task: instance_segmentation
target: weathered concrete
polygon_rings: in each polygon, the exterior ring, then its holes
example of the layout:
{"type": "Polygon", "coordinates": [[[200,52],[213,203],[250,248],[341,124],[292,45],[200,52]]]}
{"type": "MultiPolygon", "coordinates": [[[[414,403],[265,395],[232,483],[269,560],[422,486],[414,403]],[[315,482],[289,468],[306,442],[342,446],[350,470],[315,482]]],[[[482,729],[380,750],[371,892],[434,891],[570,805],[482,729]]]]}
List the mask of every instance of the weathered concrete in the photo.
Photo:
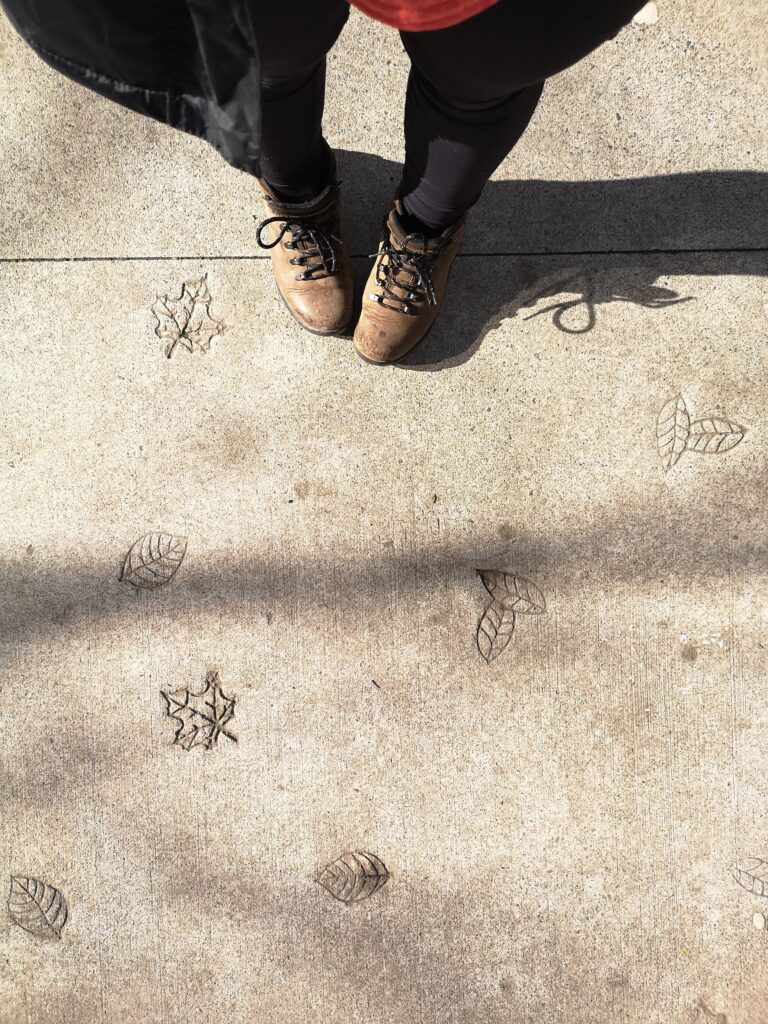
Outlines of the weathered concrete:
{"type": "Polygon", "coordinates": [[[60,941],[45,942],[2,918],[2,1021],[181,1022],[203,1016],[234,1021],[462,1021],[687,1022],[698,1019],[752,1024],[766,1014],[765,935],[751,920],[767,903],[738,885],[728,868],[765,854],[766,633],[765,400],[759,369],[766,326],[764,265],[755,256],[658,258],[460,260],[453,273],[450,300],[423,353],[401,368],[372,369],[354,356],[349,339],[318,339],[287,323],[264,262],[5,265],[1,289],[15,300],[0,337],[7,404],[0,475],[3,497],[1,631],[4,777],[0,866],[60,887],[71,911],[60,941]],[[237,701],[231,732],[210,751],[176,746],[161,690],[201,689],[210,670],[237,701]],[[477,624],[490,600],[476,569],[508,570],[534,582],[547,600],[543,614],[519,614],[512,644],[487,665],[476,645],[477,624]],[[150,306],[208,270],[211,315],[227,325],[205,353],[179,348],[166,360],[150,306]],[[680,391],[694,419],[725,415],[748,430],[737,446],[716,456],[687,451],[666,471],[656,444],[657,413],[680,391]],[[189,537],[185,559],[167,587],[145,592],[117,578],[134,539],[155,529],[189,537]],[[392,877],[369,901],[345,907],[313,881],[324,864],[354,848],[379,855],[392,877]],[[599,298],[593,330],[567,335],[552,318],[585,292],[599,298]],[[657,309],[633,300],[653,287],[686,300],[657,309]]]}
{"type": "MultiPolygon", "coordinates": [[[[375,368],[357,359],[350,339],[313,337],[290,320],[253,238],[254,186],[203,145],[119,109],[54,75],[0,23],[1,256],[0,383],[0,879],[18,878],[0,915],[0,1024],[180,1024],[203,1019],[238,1024],[762,1024],[768,1017],[766,865],[768,701],[765,336],[768,325],[764,45],[759,5],[659,3],[658,20],[632,26],[590,59],[553,81],[530,130],[474,210],[440,318],[426,341],[397,367],[375,368]],[[355,850],[371,854],[360,903],[334,900],[331,863],[355,850]],[[178,704],[208,684],[216,700],[198,746],[178,704]],[[158,338],[160,302],[186,304],[192,326],[158,338]],[[133,543],[160,531],[176,538],[158,563],[133,543]],[[507,573],[508,596],[496,607],[477,570],[507,573]],[[498,607],[510,644],[487,649],[498,607]]],[[[396,33],[354,15],[329,61],[328,135],[339,150],[360,292],[401,155],[391,108],[369,104],[372,82],[400,103],[407,69],[396,33]]]]}

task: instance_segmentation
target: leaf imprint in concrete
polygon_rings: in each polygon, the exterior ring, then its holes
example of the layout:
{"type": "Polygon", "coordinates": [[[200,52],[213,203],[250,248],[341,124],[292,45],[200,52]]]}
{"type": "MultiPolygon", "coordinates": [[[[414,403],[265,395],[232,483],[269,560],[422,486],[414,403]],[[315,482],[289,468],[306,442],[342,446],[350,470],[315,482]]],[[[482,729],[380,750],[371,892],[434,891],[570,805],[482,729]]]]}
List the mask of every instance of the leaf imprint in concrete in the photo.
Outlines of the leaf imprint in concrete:
{"type": "Polygon", "coordinates": [[[138,539],[132,546],[125,557],[119,579],[141,589],[155,589],[168,583],[178,570],[186,554],[188,538],[160,532],[147,534],[138,539]]]}
{"type": "Polygon", "coordinates": [[[529,580],[519,575],[493,570],[477,570],[483,583],[493,599],[485,610],[478,625],[477,640],[478,647],[487,664],[501,654],[510,642],[514,631],[517,614],[542,614],[546,609],[545,599],[539,588],[529,580]]]}
{"type": "Polygon", "coordinates": [[[666,402],[659,413],[657,421],[657,441],[659,453],[665,468],[669,470],[676,464],[685,451],[689,451],[701,454],[722,454],[735,447],[743,438],[748,429],[724,417],[709,417],[692,421],[682,394],[678,393],[675,397],[666,402]]]}
{"type": "Polygon", "coordinates": [[[166,702],[167,715],[178,724],[173,742],[188,751],[197,746],[202,746],[207,750],[212,750],[221,735],[237,743],[237,737],[227,730],[226,726],[233,719],[236,701],[235,697],[228,698],[222,691],[218,672],[210,672],[206,677],[206,683],[204,689],[198,693],[182,688],[170,692],[160,691],[166,702]]]}
{"type": "Polygon", "coordinates": [[[360,851],[347,852],[325,867],[316,880],[338,900],[348,904],[368,898],[376,893],[389,880],[389,873],[381,860],[373,854],[360,851]]]}
{"type": "Polygon", "coordinates": [[[63,895],[58,889],[34,878],[11,876],[11,885],[8,900],[8,910],[13,921],[19,926],[34,935],[59,938],[68,917],[68,908],[63,895]]]}
{"type": "Polygon", "coordinates": [[[709,1024],[728,1024],[726,1013],[718,1013],[710,1009],[703,1000],[699,1000],[696,1007],[696,1020],[706,1022],[709,1024]]]}
{"type": "Polygon", "coordinates": [[[157,297],[151,309],[157,320],[155,332],[160,339],[166,341],[166,355],[169,359],[179,344],[190,352],[208,352],[213,337],[224,332],[225,328],[223,323],[211,316],[210,309],[211,296],[208,286],[206,273],[201,279],[184,282],[178,299],[170,296],[157,297]]]}
{"type": "Polygon", "coordinates": [[[742,866],[732,865],[730,871],[735,880],[750,893],[763,897],[768,896],[768,862],[759,858],[753,858],[742,866]]]}

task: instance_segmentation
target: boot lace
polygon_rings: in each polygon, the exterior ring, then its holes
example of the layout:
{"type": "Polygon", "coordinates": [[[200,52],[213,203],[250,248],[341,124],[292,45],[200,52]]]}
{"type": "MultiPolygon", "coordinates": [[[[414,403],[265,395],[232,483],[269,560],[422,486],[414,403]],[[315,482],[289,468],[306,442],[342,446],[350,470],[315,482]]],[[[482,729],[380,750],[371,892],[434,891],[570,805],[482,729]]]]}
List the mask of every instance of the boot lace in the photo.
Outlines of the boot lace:
{"type": "Polygon", "coordinates": [[[418,315],[418,311],[412,309],[409,304],[418,298],[420,293],[425,295],[428,305],[433,306],[437,304],[432,277],[432,265],[437,256],[446,248],[447,243],[438,243],[437,250],[426,251],[427,240],[424,234],[416,232],[405,237],[400,248],[393,245],[391,235],[387,235],[387,239],[377,253],[368,254],[368,258],[377,259],[384,256],[388,258],[385,266],[382,259],[376,267],[376,280],[384,295],[370,293],[370,299],[385,307],[412,316],[418,315]],[[425,251],[414,251],[407,248],[408,243],[413,238],[424,245],[425,251]],[[402,273],[409,275],[406,282],[399,281],[397,276],[402,273]],[[406,293],[403,297],[396,294],[393,288],[397,288],[406,293]],[[391,299],[389,303],[384,299],[391,299]]]}
{"type": "Polygon", "coordinates": [[[320,222],[315,218],[303,217],[271,216],[258,223],[257,242],[262,248],[269,249],[277,245],[289,231],[292,238],[284,243],[286,249],[296,250],[301,254],[289,260],[292,265],[301,266],[305,268],[294,276],[296,280],[313,280],[321,276],[330,276],[338,272],[338,262],[334,245],[341,245],[341,240],[333,232],[333,225],[331,221],[320,222]],[[282,223],[282,227],[276,238],[270,243],[262,241],[262,230],[272,222],[282,223]]]}

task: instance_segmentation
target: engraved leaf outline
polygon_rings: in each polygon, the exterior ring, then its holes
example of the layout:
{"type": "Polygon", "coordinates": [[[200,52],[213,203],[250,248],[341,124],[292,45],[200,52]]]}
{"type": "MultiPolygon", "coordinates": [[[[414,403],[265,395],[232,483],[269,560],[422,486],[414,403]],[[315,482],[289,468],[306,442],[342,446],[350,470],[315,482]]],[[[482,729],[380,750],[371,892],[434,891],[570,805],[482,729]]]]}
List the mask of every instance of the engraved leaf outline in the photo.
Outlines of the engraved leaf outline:
{"type": "Polygon", "coordinates": [[[64,896],[58,889],[35,878],[16,876],[11,876],[11,884],[7,903],[10,917],[18,926],[34,935],[60,938],[62,930],[68,918],[68,907],[64,896]]]}
{"type": "Polygon", "coordinates": [[[174,743],[189,751],[196,746],[203,746],[207,750],[211,750],[221,734],[235,742],[239,742],[236,736],[224,727],[234,718],[236,701],[235,697],[227,697],[221,688],[219,674],[211,671],[206,677],[206,682],[202,691],[196,693],[183,687],[171,692],[160,691],[166,702],[166,713],[178,725],[174,737],[174,743]],[[177,695],[183,695],[183,699],[177,699],[177,695]]]}
{"type": "Polygon", "coordinates": [[[188,542],[188,537],[159,532],[142,535],[131,547],[126,555],[121,568],[120,580],[141,589],[156,589],[167,584],[178,570],[186,554],[188,542]]]}
{"type": "Polygon", "coordinates": [[[731,450],[743,439],[748,429],[735,422],[723,417],[707,417],[695,421],[691,423],[686,445],[687,449],[702,454],[718,454],[731,450]]]}
{"type": "Polygon", "coordinates": [[[477,636],[478,648],[487,664],[497,658],[508,645],[513,636],[516,618],[514,610],[505,607],[501,601],[494,599],[486,608],[478,625],[477,636]]]}
{"type": "Polygon", "coordinates": [[[169,342],[166,348],[166,355],[169,359],[178,343],[192,353],[196,350],[208,351],[213,337],[224,332],[226,328],[224,324],[211,316],[209,306],[212,298],[209,290],[206,273],[200,279],[184,282],[178,299],[167,295],[162,297],[158,296],[152,307],[152,311],[156,319],[155,334],[161,339],[169,342]]]}
{"type": "Polygon", "coordinates": [[[690,428],[690,417],[683,395],[679,393],[663,405],[657,419],[657,441],[659,453],[664,465],[667,470],[671,469],[677,462],[686,449],[690,428]]]}
{"type": "Polygon", "coordinates": [[[341,902],[348,904],[369,898],[385,885],[390,876],[386,867],[379,857],[372,853],[360,851],[347,851],[324,868],[315,880],[341,902]]]}
{"type": "Polygon", "coordinates": [[[513,610],[517,613],[540,614],[546,610],[546,602],[542,592],[532,581],[525,577],[516,574],[495,570],[484,570],[476,569],[483,583],[493,599],[503,604],[506,609],[513,610]]]}
{"type": "Polygon", "coordinates": [[[696,1007],[696,1021],[700,1020],[702,1016],[706,1022],[712,1022],[712,1024],[728,1024],[726,1014],[713,1011],[701,1000],[699,1000],[696,1007]]]}
{"type": "Polygon", "coordinates": [[[746,862],[743,866],[733,865],[730,869],[730,873],[737,883],[752,894],[764,897],[768,896],[768,861],[755,857],[746,862]]]}

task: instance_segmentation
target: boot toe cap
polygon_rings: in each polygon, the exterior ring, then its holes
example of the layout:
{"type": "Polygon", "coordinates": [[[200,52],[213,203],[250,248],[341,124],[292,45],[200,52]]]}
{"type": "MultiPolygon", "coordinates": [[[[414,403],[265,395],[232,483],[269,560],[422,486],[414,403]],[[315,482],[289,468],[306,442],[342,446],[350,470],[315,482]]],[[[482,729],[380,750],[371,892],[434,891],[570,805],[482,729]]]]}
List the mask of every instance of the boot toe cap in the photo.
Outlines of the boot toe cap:
{"type": "Polygon", "coordinates": [[[337,292],[326,294],[321,302],[316,295],[303,294],[300,292],[284,297],[284,301],[298,322],[306,329],[313,333],[326,334],[338,333],[349,327],[353,314],[351,295],[341,289],[337,292]]]}
{"type": "Polygon", "coordinates": [[[392,331],[388,331],[379,325],[365,325],[359,322],[353,337],[353,343],[358,354],[368,362],[382,364],[394,362],[403,357],[416,344],[419,339],[413,340],[403,338],[402,334],[392,331]]]}

